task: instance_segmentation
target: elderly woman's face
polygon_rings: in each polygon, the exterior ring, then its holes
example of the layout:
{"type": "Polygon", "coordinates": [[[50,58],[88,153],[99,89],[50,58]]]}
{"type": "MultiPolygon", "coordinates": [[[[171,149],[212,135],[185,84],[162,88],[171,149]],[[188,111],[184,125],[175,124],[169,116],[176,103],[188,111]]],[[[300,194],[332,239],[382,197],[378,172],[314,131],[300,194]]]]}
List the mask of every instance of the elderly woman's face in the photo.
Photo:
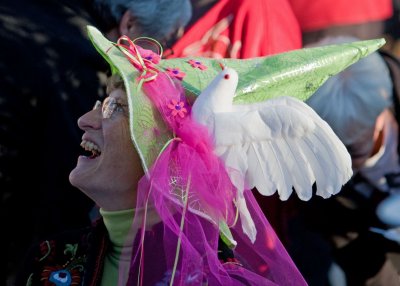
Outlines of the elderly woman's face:
{"type": "Polygon", "coordinates": [[[118,88],[111,91],[108,98],[104,99],[102,107],[98,101],[97,107],[83,115],[78,121],[78,125],[84,132],[81,145],[85,150],[91,152],[91,155],[83,156],[79,156],[77,165],[70,174],[70,183],[81,190],[92,199],[101,207],[106,210],[121,210],[135,207],[137,182],[142,177],[143,173],[139,158],[130,137],[127,98],[124,89],[118,88]]]}

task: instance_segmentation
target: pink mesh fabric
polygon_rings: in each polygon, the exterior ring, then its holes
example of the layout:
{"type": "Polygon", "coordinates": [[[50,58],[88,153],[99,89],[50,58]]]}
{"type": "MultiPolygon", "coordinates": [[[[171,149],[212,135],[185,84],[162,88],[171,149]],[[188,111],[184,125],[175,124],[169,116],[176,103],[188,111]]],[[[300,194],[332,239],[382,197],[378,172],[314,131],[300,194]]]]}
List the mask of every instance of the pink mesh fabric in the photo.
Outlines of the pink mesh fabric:
{"type": "Polygon", "coordinates": [[[134,244],[128,285],[307,285],[261,211],[250,191],[245,192],[246,203],[257,227],[258,233],[254,245],[242,231],[240,221],[235,222],[236,212],[234,202],[236,191],[227,174],[222,161],[214,155],[210,137],[204,127],[191,120],[189,104],[186,102],[183,91],[179,83],[170,79],[166,74],[160,72],[155,79],[143,84],[144,91],[157,108],[176,137],[165,148],[148,173],[141,180],[138,187],[137,210],[142,210],[135,215],[132,229],[139,229],[134,244]],[[218,257],[219,221],[224,221],[230,226],[234,238],[238,243],[233,252],[236,260],[221,262],[218,257]]]}

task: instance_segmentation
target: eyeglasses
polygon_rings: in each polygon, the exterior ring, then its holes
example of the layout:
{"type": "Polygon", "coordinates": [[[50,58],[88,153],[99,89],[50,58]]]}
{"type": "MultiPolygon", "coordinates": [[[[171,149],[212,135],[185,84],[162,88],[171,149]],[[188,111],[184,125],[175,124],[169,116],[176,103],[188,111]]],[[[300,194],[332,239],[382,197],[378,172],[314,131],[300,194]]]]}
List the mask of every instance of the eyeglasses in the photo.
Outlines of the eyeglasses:
{"type": "Polygon", "coordinates": [[[125,111],[124,107],[128,106],[125,104],[118,103],[116,99],[113,97],[107,97],[103,102],[103,103],[99,100],[96,101],[93,110],[98,110],[101,106],[102,115],[103,119],[107,119],[111,117],[114,112],[115,111],[119,112],[123,112],[125,111]]]}

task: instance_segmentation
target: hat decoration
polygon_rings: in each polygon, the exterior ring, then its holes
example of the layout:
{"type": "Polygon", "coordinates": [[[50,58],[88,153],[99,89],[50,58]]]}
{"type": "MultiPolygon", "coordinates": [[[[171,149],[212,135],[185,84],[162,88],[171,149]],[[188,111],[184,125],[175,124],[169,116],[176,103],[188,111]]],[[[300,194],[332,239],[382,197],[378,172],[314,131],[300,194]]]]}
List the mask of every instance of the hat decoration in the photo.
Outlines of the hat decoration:
{"type": "MultiPolygon", "coordinates": [[[[234,104],[245,104],[263,101],[287,95],[305,101],[331,76],[343,70],[350,65],[381,47],[385,43],[384,39],[378,39],[328,46],[297,50],[272,56],[241,60],[235,59],[183,58],[162,60],[157,64],[158,70],[166,70],[171,69],[186,74],[181,81],[189,102],[193,102],[198,95],[203,91],[221,70],[220,63],[237,71],[239,79],[234,99],[234,104]],[[206,69],[194,68],[188,61],[195,60],[208,68],[206,69]]],[[[136,114],[136,118],[131,118],[130,126],[133,141],[141,159],[145,172],[152,165],[163,147],[174,136],[166,130],[165,125],[153,108],[152,104],[145,94],[137,88],[138,82],[131,79],[138,77],[138,71],[127,61],[126,56],[115,44],[104,37],[99,30],[92,26],[88,26],[88,34],[94,46],[109,64],[113,72],[118,73],[123,77],[126,88],[130,94],[136,95],[129,98],[130,102],[131,114],[136,114]]]]}
{"type": "MultiPolygon", "coordinates": [[[[198,240],[191,237],[195,220],[201,225],[205,236],[211,230],[198,221],[194,214],[208,221],[224,234],[227,243],[233,246],[237,244],[235,235],[241,236],[236,227],[238,221],[246,238],[241,238],[242,244],[246,239],[256,248],[265,246],[256,244],[260,237],[275,237],[269,225],[261,225],[252,220],[265,221],[260,209],[254,206],[250,192],[255,187],[262,195],[271,195],[277,191],[283,201],[288,199],[294,189],[301,200],[308,200],[312,195],[312,185],[316,182],[317,194],[325,198],[337,193],[352,175],[351,159],[346,149],[326,122],[321,119],[304,101],[330,76],[339,72],[384,44],[381,39],[299,50],[278,55],[247,60],[227,59],[186,58],[167,60],[162,60],[137,45],[127,37],[122,37],[116,44],[109,41],[94,27],[89,26],[88,31],[93,44],[109,63],[114,73],[120,74],[124,81],[129,103],[131,136],[135,147],[141,159],[146,175],[139,184],[138,194],[143,197],[137,201],[146,205],[150,202],[163,222],[173,235],[165,236],[164,240],[176,237],[177,241],[171,281],[182,279],[178,277],[188,266],[184,264],[185,258],[193,257],[198,240]],[[227,227],[235,231],[232,237],[227,227]],[[186,232],[192,226],[192,232],[186,232]]],[[[269,261],[269,271],[275,262],[277,268],[295,268],[289,259],[283,258],[285,263],[269,261]]],[[[270,247],[271,251],[282,248],[274,239],[270,247]]],[[[286,252],[282,250],[279,257],[284,257],[286,252]]]]}
{"type": "Polygon", "coordinates": [[[191,118],[191,106],[186,99],[185,92],[179,80],[175,79],[155,66],[159,61],[159,56],[149,50],[145,50],[138,46],[127,37],[123,36],[116,43],[133,67],[137,69],[140,74],[133,80],[138,82],[137,89],[143,91],[149,99],[165,124],[168,131],[172,132],[173,138],[164,145],[163,150],[159,155],[147,174],[159,189],[170,191],[162,193],[167,195],[169,199],[175,200],[179,203],[184,203],[192,211],[196,212],[216,224],[220,221],[234,223],[235,218],[234,201],[236,191],[227,174],[223,162],[213,152],[213,144],[206,126],[199,124],[191,118]],[[190,187],[191,197],[187,196],[189,192],[181,186],[190,187]],[[191,167],[183,168],[187,161],[191,161],[191,167]],[[164,170],[168,170],[168,174],[160,175],[164,170]]]}

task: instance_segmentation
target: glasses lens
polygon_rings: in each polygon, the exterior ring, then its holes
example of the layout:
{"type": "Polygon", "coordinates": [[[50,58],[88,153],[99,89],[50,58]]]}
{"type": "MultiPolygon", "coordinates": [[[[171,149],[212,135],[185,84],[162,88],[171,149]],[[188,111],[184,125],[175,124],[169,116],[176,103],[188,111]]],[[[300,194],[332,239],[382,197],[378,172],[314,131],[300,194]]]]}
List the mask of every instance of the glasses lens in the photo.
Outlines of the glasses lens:
{"type": "Polygon", "coordinates": [[[116,107],[116,99],[112,97],[107,97],[104,101],[102,106],[102,110],[103,118],[110,118],[114,111],[116,107]]]}

